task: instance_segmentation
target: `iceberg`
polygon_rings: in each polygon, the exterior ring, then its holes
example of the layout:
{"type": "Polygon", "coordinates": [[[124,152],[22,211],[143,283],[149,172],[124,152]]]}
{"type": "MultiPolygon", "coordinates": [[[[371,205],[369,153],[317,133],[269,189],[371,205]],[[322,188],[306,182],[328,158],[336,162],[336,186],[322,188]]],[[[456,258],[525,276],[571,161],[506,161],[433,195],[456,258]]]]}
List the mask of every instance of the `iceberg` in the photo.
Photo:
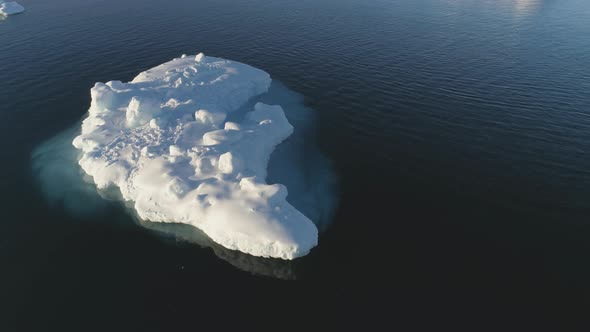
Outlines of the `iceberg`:
{"type": "Polygon", "coordinates": [[[293,133],[294,129],[287,119],[281,106],[262,103],[248,104],[252,98],[266,93],[273,82],[266,72],[241,63],[200,55],[194,56],[183,56],[143,72],[127,83],[116,81],[97,83],[91,90],[92,101],[87,117],[82,123],[80,135],[73,140],[74,147],[80,151],[79,166],[91,177],[97,189],[118,188],[123,199],[130,204],[141,219],[153,222],[190,225],[199,229],[213,241],[226,248],[261,257],[280,258],[290,260],[307,254],[318,243],[318,230],[312,221],[287,201],[287,188],[281,184],[266,184],[267,168],[271,154],[278,145],[293,133]]]}
{"type": "Polygon", "coordinates": [[[24,10],[25,10],[23,6],[16,2],[12,1],[7,2],[3,0],[0,0],[0,15],[8,16],[24,12],[24,10]]]}
{"type": "MultiPolygon", "coordinates": [[[[290,260],[257,257],[237,251],[228,249],[216,243],[200,230],[189,224],[153,222],[139,218],[134,207],[134,202],[122,200],[120,191],[116,186],[98,191],[93,179],[77,164],[81,153],[72,144],[73,139],[80,134],[82,119],[70,128],[43,142],[32,151],[31,158],[32,174],[37,188],[43,196],[51,209],[72,217],[78,222],[89,223],[109,223],[105,227],[125,228],[137,226],[156,234],[156,238],[168,245],[189,249],[195,246],[209,249],[214,255],[241,270],[252,274],[281,279],[298,279],[300,265],[290,260]]],[[[277,80],[273,80],[267,93],[253,98],[230,116],[238,120],[258,102],[281,106],[288,120],[294,128],[294,132],[272,152],[267,168],[267,182],[285,184],[289,190],[287,201],[312,221],[321,232],[326,230],[332,220],[338,202],[337,195],[338,188],[336,174],[329,159],[324,156],[317,144],[318,124],[316,111],[305,106],[304,97],[288,88],[277,80]]]]}

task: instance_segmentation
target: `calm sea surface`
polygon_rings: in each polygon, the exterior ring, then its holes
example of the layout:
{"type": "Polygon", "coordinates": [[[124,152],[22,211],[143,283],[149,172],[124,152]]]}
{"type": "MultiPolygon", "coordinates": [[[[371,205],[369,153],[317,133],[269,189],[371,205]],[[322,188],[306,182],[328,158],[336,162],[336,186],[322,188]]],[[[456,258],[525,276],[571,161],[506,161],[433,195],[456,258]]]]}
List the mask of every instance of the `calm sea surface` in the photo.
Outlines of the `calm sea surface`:
{"type": "MultiPolygon", "coordinates": [[[[0,21],[0,209],[0,331],[80,331],[213,330],[203,326],[315,326],[321,322],[369,331],[372,324],[389,325],[388,330],[434,327],[467,327],[474,331],[563,325],[584,323],[590,303],[590,2],[585,0],[102,0],[19,0],[28,12],[0,21]],[[217,248],[205,248],[169,240],[139,225],[120,203],[107,202],[95,213],[82,217],[69,211],[67,201],[47,201],[32,162],[32,152],[42,143],[77,124],[90,106],[89,90],[96,81],[130,80],[139,72],[181,55],[201,53],[240,61],[262,69],[305,98],[305,103],[318,114],[318,143],[332,161],[340,179],[339,207],[332,223],[320,237],[320,245],[305,258],[289,262],[256,259],[217,248]]],[[[59,184],[60,169],[53,175],[59,184]]]]}

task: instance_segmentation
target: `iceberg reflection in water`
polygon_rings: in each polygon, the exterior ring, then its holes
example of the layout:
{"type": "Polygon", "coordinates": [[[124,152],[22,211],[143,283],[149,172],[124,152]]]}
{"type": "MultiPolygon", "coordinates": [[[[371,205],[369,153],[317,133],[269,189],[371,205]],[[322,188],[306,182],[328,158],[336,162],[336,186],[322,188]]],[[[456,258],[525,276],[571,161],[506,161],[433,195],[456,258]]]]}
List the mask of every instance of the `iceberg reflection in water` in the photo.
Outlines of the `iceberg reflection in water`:
{"type": "Polygon", "coordinates": [[[193,226],[184,224],[161,223],[145,221],[138,219],[141,225],[162,235],[164,240],[170,240],[177,245],[189,244],[193,245],[195,244],[205,248],[211,248],[217,257],[222,259],[238,269],[258,275],[280,279],[291,280],[296,279],[295,262],[287,260],[272,258],[262,258],[243,253],[239,251],[227,249],[211,240],[204,232],[193,226]]]}

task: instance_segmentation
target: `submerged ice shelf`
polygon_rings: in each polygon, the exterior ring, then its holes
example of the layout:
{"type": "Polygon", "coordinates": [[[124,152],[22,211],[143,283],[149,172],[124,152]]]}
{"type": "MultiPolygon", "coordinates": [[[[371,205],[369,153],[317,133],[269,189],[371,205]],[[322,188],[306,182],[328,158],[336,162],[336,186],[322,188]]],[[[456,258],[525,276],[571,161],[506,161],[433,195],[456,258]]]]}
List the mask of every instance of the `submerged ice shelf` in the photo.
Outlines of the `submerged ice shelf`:
{"type": "Polygon", "coordinates": [[[0,0],[0,15],[8,16],[24,12],[24,7],[18,3],[14,1],[8,1],[0,0]]]}
{"type": "Polygon", "coordinates": [[[266,184],[268,160],[274,148],[292,133],[293,129],[280,106],[258,103],[238,122],[228,121],[227,117],[234,113],[254,97],[267,92],[271,83],[270,76],[263,71],[243,64],[200,54],[196,56],[184,56],[141,73],[127,84],[117,81],[96,84],[91,91],[92,101],[88,117],[83,121],[81,134],[74,139],[73,145],[83,153],[78,163],[92,178],[98,188],[118,187],[124,199],[131,202],[138,215],[143,219],[155,222],[188,224],[199,228],[214,241],[227,248],[241,251],[255,256],[291,259],[307,254],[317,243],[318,231],[312,221],[286,201],[287,188],[280,184],[266,184]]]}

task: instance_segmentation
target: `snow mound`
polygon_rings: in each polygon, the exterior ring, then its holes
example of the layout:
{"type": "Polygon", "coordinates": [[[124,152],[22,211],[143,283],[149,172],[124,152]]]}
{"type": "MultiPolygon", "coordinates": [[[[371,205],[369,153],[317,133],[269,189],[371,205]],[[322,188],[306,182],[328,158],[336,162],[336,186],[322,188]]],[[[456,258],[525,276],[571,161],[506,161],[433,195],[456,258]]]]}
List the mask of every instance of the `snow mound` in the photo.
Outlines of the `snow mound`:
{"type": "Polygon", "coordinates": [[[292,134],[293,129],[280,106],[257,103],[239,123],[225,120],[252,98],[266,92],[271,84],[270,76],[263,71],[241,63],[201,55],[184,56],[141,73],[127,84],[117,81],[96,84],[91,91],[92,100],[88,117],[83,121],[81,134],[74,139],[73,145],[82,152],[79,165],[91,177],[98,188],[118,187],[124,200],[131,202],[140,218],[155,222],[188,224],[200,229],[215,242],[229,249],[238,250],[255,256],[291,259],[305,255],[317,244],[318,230],[309,219],[287,202],[287,188],[280,184],[266,184],[267,166],[271,154],[276,146],[292,134]]]}
{"type": "Polygon", "coordinates": [[[13,1],[7,2],[3,0],[0,0],[0,15],[8,16],[24,12],[24,7],[18,3],[13,1]]]}

